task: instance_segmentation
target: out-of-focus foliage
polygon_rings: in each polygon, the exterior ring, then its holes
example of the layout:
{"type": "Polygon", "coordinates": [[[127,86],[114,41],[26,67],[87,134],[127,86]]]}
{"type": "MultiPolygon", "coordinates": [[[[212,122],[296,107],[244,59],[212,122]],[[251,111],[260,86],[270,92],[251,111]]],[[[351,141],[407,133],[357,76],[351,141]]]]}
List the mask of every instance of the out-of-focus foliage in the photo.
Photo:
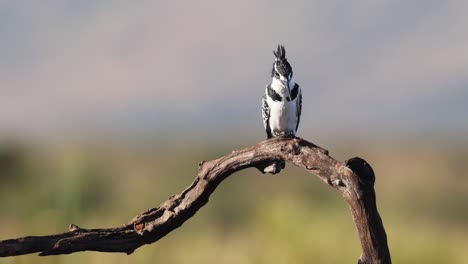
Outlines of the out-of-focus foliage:
{"type": "MultiPolygon", "coordinates": [[[[209,203],[184,225],[155,244],[144,246],[131,255],[87,252],[55,257],[39,257],[32,255],[0,259],[1,263],[222,263],[355,263],[360,253],[360,244],[347,206],[338,193],[324,184],[315,177],[289,165],[279,176],[263,175],[251,168],[234,175],[221,184],[211,198],[209,203]]],[[[17,144],[11,142],[0,146],[0,239],[29,235],[41,235],[65,231],[68,224],[73,223],[88,228],[117,226],[128,221],[139,212],[159,204],[188,186],[196,175],[198,161],[216,158],[230,151],[232,146],[209,145],[180,142],[160,144],[116,144],[78,143],[41,145],[17,144]]],[[[333,156],[341,160],[358,155],[369,161],[377,175],[376,189],[378,206],[387,231],[392,256],[394,263],[461,263],[468,258],[468,180],[467,176],[468,146],[378,141],[365,144],[331,144],[328,148],[333,156]]]]}

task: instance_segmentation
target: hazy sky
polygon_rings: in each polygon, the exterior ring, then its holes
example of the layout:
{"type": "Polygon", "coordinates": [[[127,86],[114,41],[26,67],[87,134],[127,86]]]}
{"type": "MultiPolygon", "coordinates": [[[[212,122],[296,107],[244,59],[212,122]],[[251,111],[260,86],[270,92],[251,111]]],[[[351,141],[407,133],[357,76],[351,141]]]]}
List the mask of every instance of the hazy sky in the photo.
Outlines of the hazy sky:
{"type": "Polygon", "coordinates": [[[106,133],[129,131],[149,133],[166,133],[174,129],[183,134],[207,133],[257,132],[263,136],[260,107],[260,99],[269,80],[273,58],[272,51],[278,43],[284,44],[297,81],[303,88],[303,114],[299,132],[325,134],[338,131],[358,133],[468,133],[468,1],[410,1],[406,0],[378,1],[245,1],[71,1],[1,1],[0,9],[0,131],[30,135],[54,133],[63,134],[88,130],[106,133]]]}

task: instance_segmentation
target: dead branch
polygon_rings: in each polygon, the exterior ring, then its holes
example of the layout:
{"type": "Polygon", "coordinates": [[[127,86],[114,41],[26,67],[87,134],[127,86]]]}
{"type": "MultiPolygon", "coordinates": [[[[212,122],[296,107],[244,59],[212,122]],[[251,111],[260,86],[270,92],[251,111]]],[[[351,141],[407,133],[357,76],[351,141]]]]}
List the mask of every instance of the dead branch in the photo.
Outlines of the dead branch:
{"type": "Polygon", "coordinates": [[[360,158],[353,158],[345,162],[340,162],[328,156],[328,151],[300,138],[273,138],[231,153],[215,160],[200,163],[198,175],[190,186],[179,194],[173,196],[156,208],[150,209],[138,215],[127,224],[120,227],[100,229],[84,229],[72,224],[67,232],[55,235],[41,236],[31,236],[0,241],[0,257],[12,256],[40,252],[40,256],[67,254],[82,251],[123,252],[130,254],[136,249],[146,244],[150,244],[157,241],[173,230],[180,226],[197,212],[201,207],[207,203],[210,196],[219,184],[226,178],[235,172],[251,167],[255,167],[263,172],[273,164],[280,164],[285,160],[316,175],[323,181],[340,192],[349,205],[361,241],[362,251],[358,263],[391,263],[385,230],[376,206],[376,198],[374,188],[375,177],[370,165],[360,158]]]}

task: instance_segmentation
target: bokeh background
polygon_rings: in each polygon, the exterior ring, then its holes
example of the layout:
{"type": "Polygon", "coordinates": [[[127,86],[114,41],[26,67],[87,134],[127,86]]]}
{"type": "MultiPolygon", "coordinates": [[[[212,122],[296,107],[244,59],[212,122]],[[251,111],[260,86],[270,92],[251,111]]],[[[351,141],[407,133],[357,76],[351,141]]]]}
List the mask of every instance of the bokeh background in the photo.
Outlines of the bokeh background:
{"type": "MultiPolygon", "coordinates": [[[[212,159],[265,138],[261,120],[260,99],[269,80],[274,48],[279,43],[284,44],[297,81],[303,88],[303,110],[299,135],[327,149],[340,161],[359,155],[371,163],[377,175],[376,189],[379,209],[384,222],[394,263],[465,263],[468,258],[468,21],[466,1],[305,1],[86,1],[19,1],[0,2],[0,239],[63,232],[71,222],[86,228],[119,226],[147,208],[155,207],[190,184],[196,174],[198,161],[212,159]]],[[[85,252],[71,255],[41,258],[34,255],[0,259],[2,263],[355,263],[360,253],[360,245],[348,208],[338,193],[303,171],[290,166],[278,176],[263,175],[252,169],[234,175],[221,184],[207,205],[185,224],[157,243],[140,248],[132,255],[85,252]]]]}

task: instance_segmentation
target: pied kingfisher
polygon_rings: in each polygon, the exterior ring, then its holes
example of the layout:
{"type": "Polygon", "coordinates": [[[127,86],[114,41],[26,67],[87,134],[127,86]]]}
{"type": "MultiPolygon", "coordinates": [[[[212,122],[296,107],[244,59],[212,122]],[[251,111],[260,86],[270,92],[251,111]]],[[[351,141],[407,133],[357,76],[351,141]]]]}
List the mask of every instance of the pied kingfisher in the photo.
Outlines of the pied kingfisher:
{"type": "Polygon", "coordinates": [[[267,139],[275,136],[294,137],[296,134],[300,120],[302,104],[302,94],[300,86],[293,80],[293,72],[291,66],[287,60],[284,46],[278,45],[277,50],[273,52],[276,58],[273,63],[273,67],[271,72],[272,80],[270,84],[266,86],[265,93],[262,99],[262,110],[263,122],[267,135],[267,139]]]}

